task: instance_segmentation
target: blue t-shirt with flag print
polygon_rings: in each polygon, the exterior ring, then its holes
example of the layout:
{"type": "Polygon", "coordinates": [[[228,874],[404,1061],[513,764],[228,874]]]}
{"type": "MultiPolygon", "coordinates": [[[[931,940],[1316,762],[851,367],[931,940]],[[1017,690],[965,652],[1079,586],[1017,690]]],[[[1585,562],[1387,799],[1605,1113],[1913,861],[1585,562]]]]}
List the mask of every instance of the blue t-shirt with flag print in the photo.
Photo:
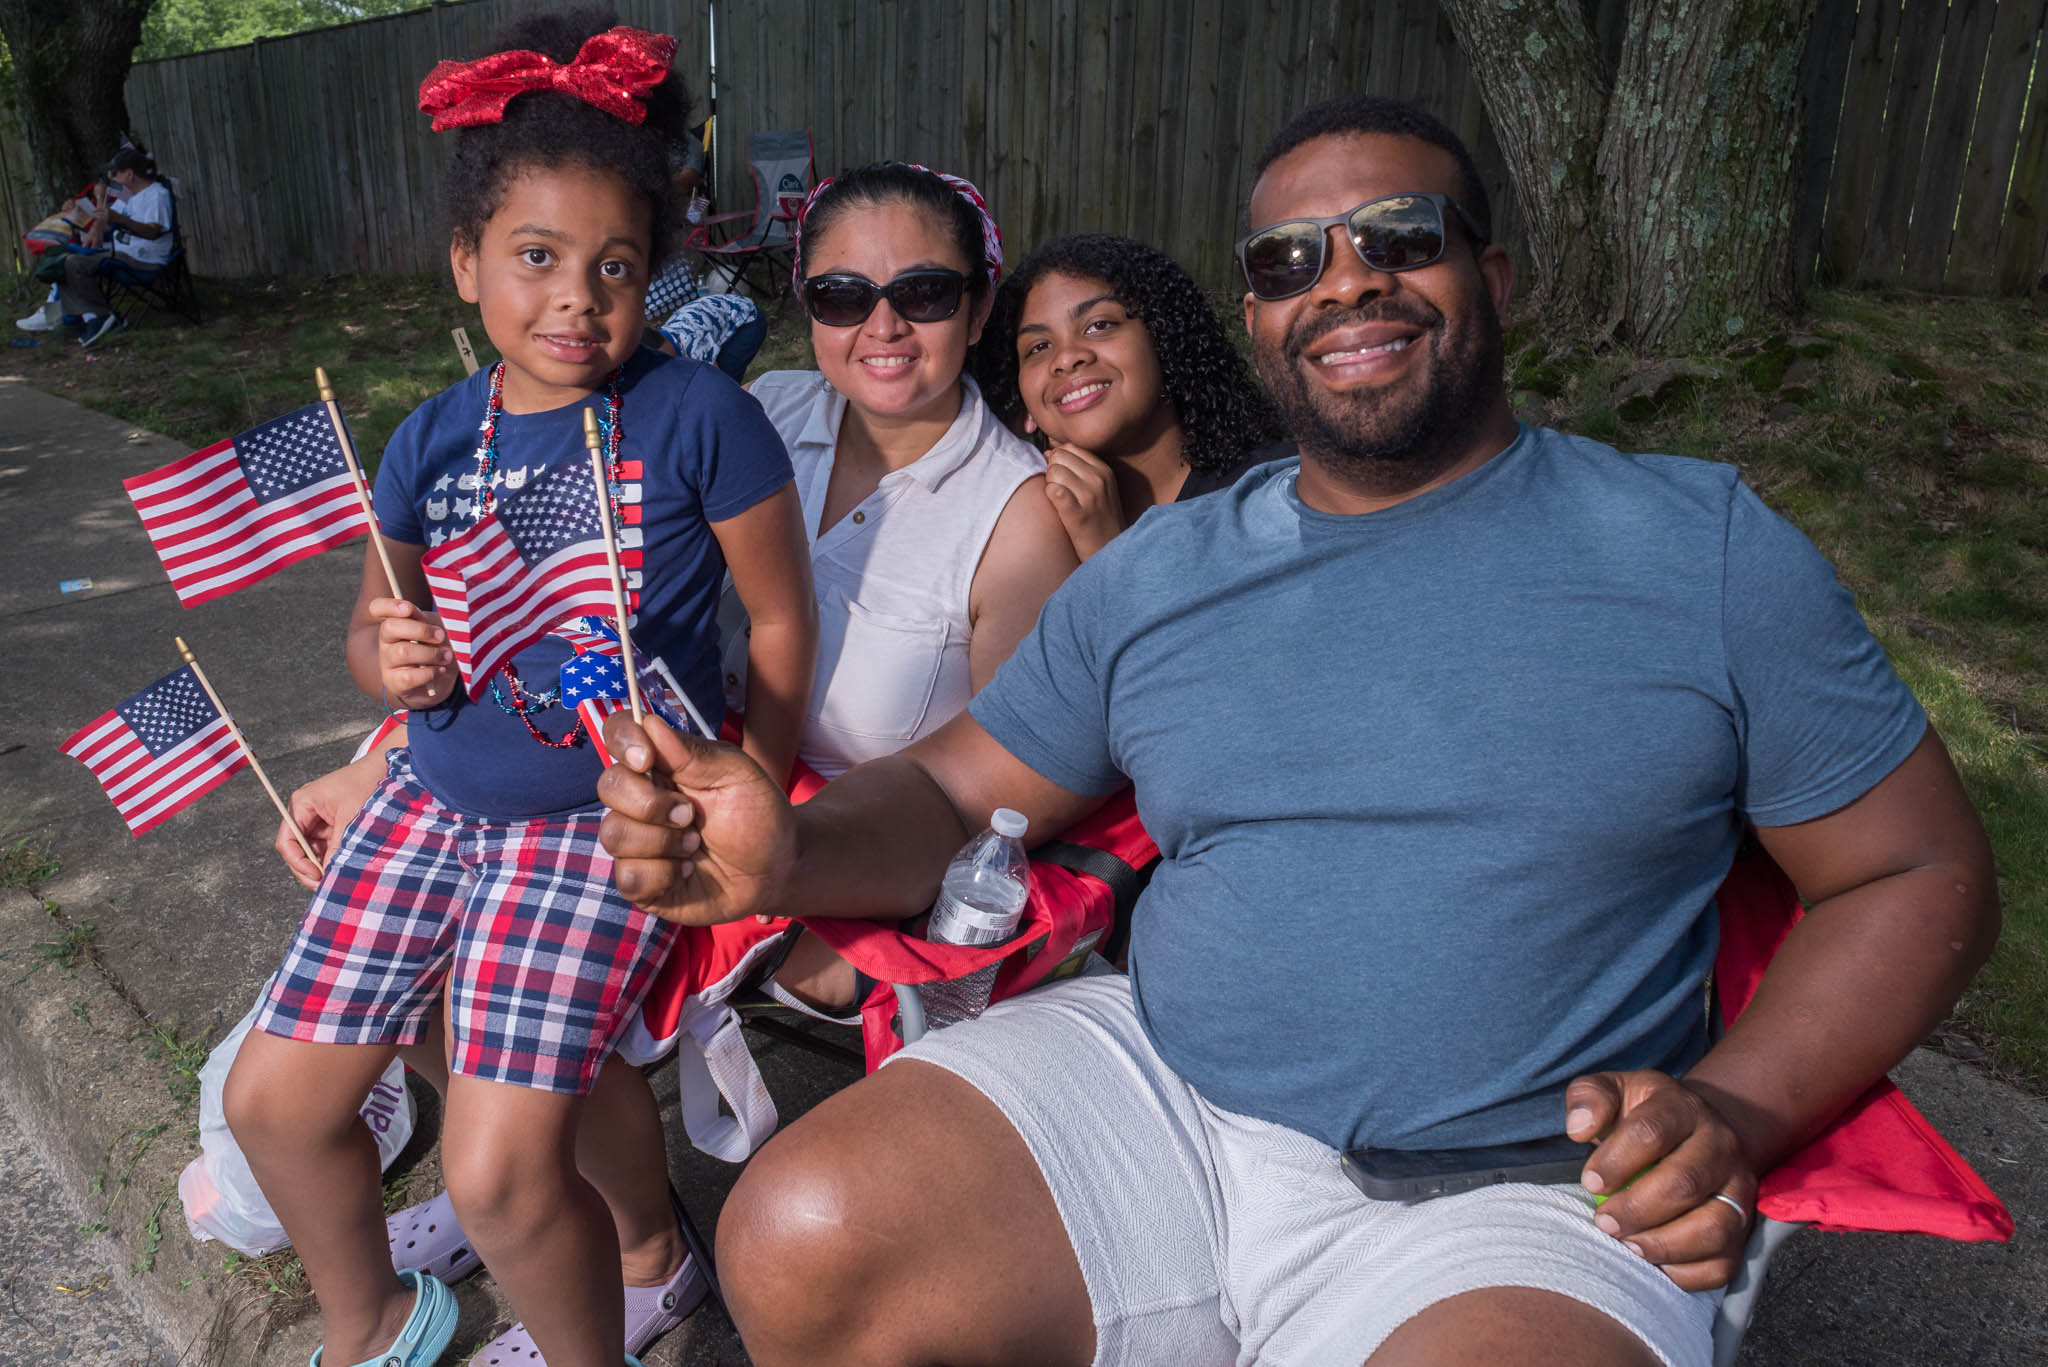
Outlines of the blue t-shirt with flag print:
{"type": "MultiPolygon", "coordinates": [[[[736,516],[777,491],[793,477],[785,448],[754,400],[715,367],[642,349],[629,361],[622,376],[620,461],[623,551],[641,564],[627,575],[639,595],[633,631],[636,648],[663,661],[707,720],[716,727],[724,710],[717,675],[716,606],[726,565],[711,525],[736,516]]],[[[477,701],[462,695],[409,717],[409,743],[416,775],[444,805],[468,815],[514,819],[593,809],[600,764],[589,743],[559,749],[538,744],[511,706],[513,692],[501,674],[477,701]]],[[[479,519],[479,434],[488,399],[488,367],[426,402],[402,423],[386,447],[374,490],[377,515],[387,538],[432,549],[471,527],[479,519]]],[[[566,461],[587,462],[582,412],[605,404],[601,391],[576,404],[536,414],[500,414],[493,484],[497,496],[524,488],[543,470],[566,461]]],[[[518,654],[513,666],[528,693],[550,695],[573,649],[562,636],[552,635],[518,654]]],[[[558,739],[574,722],[570,710],[529,705],[531,719],[545,736],[558,739]]]]}

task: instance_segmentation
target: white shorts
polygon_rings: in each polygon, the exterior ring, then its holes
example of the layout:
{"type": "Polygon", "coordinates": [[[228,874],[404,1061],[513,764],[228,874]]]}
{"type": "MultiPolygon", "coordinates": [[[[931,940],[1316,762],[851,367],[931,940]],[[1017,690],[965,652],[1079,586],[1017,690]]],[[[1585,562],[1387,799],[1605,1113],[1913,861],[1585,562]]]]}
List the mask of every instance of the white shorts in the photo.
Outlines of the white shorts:
{"type": "Polygon", "coordinates": [[[1300,1132],[1212,1107],[1167,1068],[1142,1033],[1126,977],[1104,975],[1055,984],[991,1008],[981,1019],[937,1031],[899,1055],[946,1068],[983,1092],[1018,1129],[1047,1181],[1084,1275],[1095,1321],[1098,1367],[1171,1362],[1179,1367],[1361,1365],[1399,1325],[1439,1300],[1486,1287],[1523,1287],[1550,1291],[1587,1304],[1626,1326],[1671,1367],[1707,1367],[1719,1292],[1689,1293],[1594,1226],[1591,1198],[1574,1186],[1503,1185],[1411,1206],[1367,1199],[1342,1174],[1337,1152],[1300,1132]]]}

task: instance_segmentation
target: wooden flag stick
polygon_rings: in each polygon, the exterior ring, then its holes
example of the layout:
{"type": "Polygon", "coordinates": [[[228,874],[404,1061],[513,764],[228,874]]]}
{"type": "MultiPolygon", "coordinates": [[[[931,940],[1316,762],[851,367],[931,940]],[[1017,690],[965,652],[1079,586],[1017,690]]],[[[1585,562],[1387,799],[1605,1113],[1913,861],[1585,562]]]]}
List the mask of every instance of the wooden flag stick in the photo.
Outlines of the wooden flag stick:
{"type": "Polygon", "coordinates": [[[228,727],[247,760],[310,862],[317,867],[322,863],[259,762],[255,754],[208,680],[192,652],[181,637],[173,637],[183,660],[192,667],[193,674],[228,727]]]}
{"type": "Polygon", "coordinates": [[[460,358],[468,375],[474,375],[480,367],[465,328],[458,326],[451,331],[460,358]]]}
{"type": "Polygon", "coordinates": [[[386,576],[389,596],[395,599],[403,598],[394,567],[384,543],[364,476],[350,440],[331,385],[324,367],[316,367],[316,381],[320,399],[325,407],[348,466],[353,484],[369,527],[371,540],[386,576]]]}
{"type": "Polygon", "coordinates": [[[623,669],[626,677],[631,714],[636,725],[644,724],[644,710],[638,675],[637,661],[629,633],[627,598],[609,499],[609,476],[604,464],[595,410],[587,407],[584,411],[584,433],[595,481],[595,489],[613,590],[623,669]]]}

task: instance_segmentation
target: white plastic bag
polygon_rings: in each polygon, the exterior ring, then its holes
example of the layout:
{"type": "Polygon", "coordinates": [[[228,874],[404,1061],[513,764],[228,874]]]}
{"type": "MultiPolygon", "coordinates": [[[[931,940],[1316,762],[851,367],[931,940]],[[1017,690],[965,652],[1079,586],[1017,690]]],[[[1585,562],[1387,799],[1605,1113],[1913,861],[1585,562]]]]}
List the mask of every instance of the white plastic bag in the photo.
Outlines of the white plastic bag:
{"type": "MultiPolygon", "coordinates": [[[[222,1100],[223,1087],[234,1060],[260,1008],[259,1003],[214,1047],[200,1075],[200,1154],[181,1173],[178,1189],[188,1228],[195,1241],[217,1240],[247,1255],[258,1256],[286,1246],[290,1241],[270,1208],[225,1121],[222,1100]]],[[[413,1105],[405,1086],[403,1063],[394,1058],[366,1098],[360,1113],[376,1138],[381,1168],[387,1168],[410,1139],[415,1121],[413,1105]]]]}

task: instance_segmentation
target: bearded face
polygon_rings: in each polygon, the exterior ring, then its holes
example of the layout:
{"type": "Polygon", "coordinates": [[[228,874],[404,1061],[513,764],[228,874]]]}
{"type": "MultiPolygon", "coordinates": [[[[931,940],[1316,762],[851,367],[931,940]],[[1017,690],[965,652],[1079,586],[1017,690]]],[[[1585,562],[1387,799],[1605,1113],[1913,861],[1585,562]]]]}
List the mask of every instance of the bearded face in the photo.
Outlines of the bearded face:
{"type": "Polygon", "coordinates": [[[1500,326],[1489,299],[1481,293],[1474,308],[1453,319],[1419,296],[1398,297],[1298,316],[1282,337],[1254,337],[1255,363],[1291,431],[1303,445],[1355,477],[1377,485],[1393,474],[1432,474],[1452,461],[1503,381],[1500,326]],[[1389,327],[1401,330],[1378,348],[1415,353],[1401,374],[1384,383],[1332,388],[1321,374],[1360,349],[1344,343],[1389,327]]]}

